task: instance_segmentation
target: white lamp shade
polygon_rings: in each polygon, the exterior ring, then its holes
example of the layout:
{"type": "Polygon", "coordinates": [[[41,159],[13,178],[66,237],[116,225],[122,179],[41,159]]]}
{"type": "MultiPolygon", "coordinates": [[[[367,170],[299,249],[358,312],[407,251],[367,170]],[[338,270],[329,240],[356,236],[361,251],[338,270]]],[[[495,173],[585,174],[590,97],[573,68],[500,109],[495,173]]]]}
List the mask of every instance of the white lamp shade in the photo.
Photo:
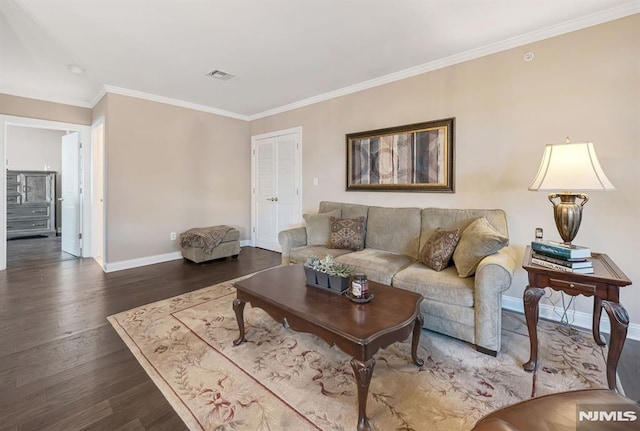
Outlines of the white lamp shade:
{"type": "Polygon", "coordinates": [[[593,143],[569,143],[565,144],[547,144],[537,175],[528,188],[533,191],[541,190],[552,191],[581,191],[614,190],[615,188],[603,172],[596,155],[593,143]]]}

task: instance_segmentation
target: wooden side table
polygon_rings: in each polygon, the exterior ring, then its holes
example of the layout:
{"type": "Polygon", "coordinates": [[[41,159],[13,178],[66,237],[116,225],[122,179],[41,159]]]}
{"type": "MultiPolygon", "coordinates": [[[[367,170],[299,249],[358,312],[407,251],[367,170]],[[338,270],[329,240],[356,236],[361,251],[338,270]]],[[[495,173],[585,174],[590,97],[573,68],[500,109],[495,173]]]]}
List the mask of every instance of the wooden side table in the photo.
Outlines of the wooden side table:
{"type": "Polygon", "coordinates": [[[538,352],[537,325],[539,314],[539,302],[544,293],[544,288],[548,287],[572,296],[582,295],[594,297],[594,304],[592,330],[595,342],[602,347],[607,343],[601,336],[599,326],[603,307],[607,311],[611,325],[611,337],[607,360],[607,380],[609,389],[617,390],[616,379],[616,369],[624,344],[627,332],[629,320],[626,309],[619,303],[619,288],[633,283],[627,277],[606,254],[593,253],[592,258],[594,269],[594,274],[581,274],[556,270],[533,264],[531,260],[531,248],[527,245],[522,266],[528,273],[529,284],[523,294],[525,314],[530,341],[530,359],[522,367],[527,371],[533,371],[537,368],[538,352]]]}

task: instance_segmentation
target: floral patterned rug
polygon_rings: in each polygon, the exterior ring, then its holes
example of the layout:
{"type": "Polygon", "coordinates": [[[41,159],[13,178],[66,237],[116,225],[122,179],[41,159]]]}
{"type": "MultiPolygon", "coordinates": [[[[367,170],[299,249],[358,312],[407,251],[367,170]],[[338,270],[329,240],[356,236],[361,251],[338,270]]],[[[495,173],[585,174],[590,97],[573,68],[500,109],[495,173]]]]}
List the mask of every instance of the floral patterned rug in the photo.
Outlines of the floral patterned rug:
{"type": "MultiPolygon", "coordinates": [[[[232,307],[235,291],[232,280],[217,285],[113,315],[108,319],[190,430],[296,430],[354,430],[357,422],[357,392],[349,356],[312,335],[286,329],[261,310],[247,305],[245,312],[247,342],[235,347],[232,343],[239,333],[232,307]]],[[[470,430],[480,417],[498,408],[531,397],[533,374],[523,371],[522,364],[529,359],[529,341],[523,316],[505,311],[503,318],[503,346],[497,358],[478,353],[469,344],[423,329],[419,354],[426,362],[421,368],[411,364],[410,340],[392,345],[378,353],[369,392],[367,414],[376,430],[470,430]]],[[[606,351],[594,343],[590,335],[540,320],[538,328],[540,342],[539,367],[536,378],[536,395],[586,387],[606,387],[605,363],[606,351]]]]}

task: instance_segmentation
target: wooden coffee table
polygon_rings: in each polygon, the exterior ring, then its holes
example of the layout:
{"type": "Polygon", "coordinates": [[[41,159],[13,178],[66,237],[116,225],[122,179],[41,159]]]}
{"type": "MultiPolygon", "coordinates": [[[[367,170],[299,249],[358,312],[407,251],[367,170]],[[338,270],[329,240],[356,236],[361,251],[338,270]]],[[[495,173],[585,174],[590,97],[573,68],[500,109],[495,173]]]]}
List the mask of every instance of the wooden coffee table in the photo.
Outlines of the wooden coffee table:
{"type": "Polygon", "coordinates": [[[373,300],[365,304],[354,303],[346,297],[315,287],[307,286],[302,265],[293,265],[266,270],[234,284],[237,289],[237,298],[232,302],[239,328],[239,338],[233,341],[236,346],[245,341],[244,307],[247,302],[267,312],[272,318],[295,331],[311,333],[320,337],[330,345],[335,345],[353,358],[351,362],[358,388],[358,431],[372,430],[366,415],[366,405],[369,386],[375,363],[373,356],[379,349],[405,339],[412,333],[411,355],[413,363],[421,367],[424,361],[416,357],[423,320],[420,310],[421,295],[408,291],[369,281],[370,291],[374,296],[373,300]]]}

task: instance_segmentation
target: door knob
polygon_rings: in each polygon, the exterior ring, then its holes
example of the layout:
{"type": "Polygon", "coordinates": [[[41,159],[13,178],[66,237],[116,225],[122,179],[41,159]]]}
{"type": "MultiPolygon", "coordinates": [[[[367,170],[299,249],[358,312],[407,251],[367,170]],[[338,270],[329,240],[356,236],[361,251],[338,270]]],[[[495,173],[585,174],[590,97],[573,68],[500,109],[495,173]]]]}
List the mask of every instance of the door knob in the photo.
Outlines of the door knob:
{"type": "Polygon", "coordinates": [[[56,199],[59,201],[63,201],[65,199],[61,197],[56,199]]]}

